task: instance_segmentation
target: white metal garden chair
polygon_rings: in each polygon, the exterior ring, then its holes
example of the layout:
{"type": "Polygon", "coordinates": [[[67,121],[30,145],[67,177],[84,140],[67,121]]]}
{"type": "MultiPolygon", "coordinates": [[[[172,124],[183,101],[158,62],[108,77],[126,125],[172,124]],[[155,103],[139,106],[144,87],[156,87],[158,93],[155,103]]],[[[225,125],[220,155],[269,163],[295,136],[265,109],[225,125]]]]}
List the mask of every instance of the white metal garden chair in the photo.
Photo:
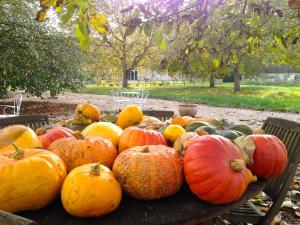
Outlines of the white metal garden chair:
{"type": "Polygon", "coordinates": [[[146,104],[149,94],[149,92],[144,90],[139,90],[140,94],[139,92],[139,95],[135,96],[137,97],[133,99],[133,104],[138,105],[142,108],[143,108],[144,104],[146,104]]]}
{"type": "Polygon", "coordinates": [[[117,106],[117,110],[118,110],[126,106],[127,105],[133,104],[133,101],[131,97],[126,95],[126,93],[125,95],[126,89],[124,90],[125,89],[121,89],[119,90],[112,90],[111,93],[113,97],[113,99],[117,106]]]}
{"type": "Polygon", "coordinates": [[[0,108],[2,108],[4,114],[0,115],[0,117],[4,117],[17,116],[21,113],[20,112],[23,96],[21,94],[14,96],[14,104],[12,105],[0,105],[0,108]],[[8,109],[12,109],[13,113],[12,114],[8,114],[7,111],[8,109]]]}

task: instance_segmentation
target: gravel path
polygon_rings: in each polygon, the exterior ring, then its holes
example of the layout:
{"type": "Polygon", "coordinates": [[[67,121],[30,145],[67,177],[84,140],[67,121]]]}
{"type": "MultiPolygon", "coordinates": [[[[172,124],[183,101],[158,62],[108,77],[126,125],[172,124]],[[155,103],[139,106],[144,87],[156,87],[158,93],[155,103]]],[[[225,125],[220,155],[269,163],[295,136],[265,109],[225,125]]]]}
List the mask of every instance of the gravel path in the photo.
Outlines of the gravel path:
{"type": "MultiPolygon", "coordinates": [[[[264,120],[268,117],[274,117],[283,118],[300,122],[300,114],[298,113],[275,112],[269,111],[263,111],[246,109],[223,107],[217,107],[198,104],[198,112],[197,116],[210,117],[215,117],[225,119],[229,121],[235,122],[239,122],[247,124],[254,128],[262,127],[261,126],[264,120]]],[[[114,102],[112,96],[103,95],[83,94],[71,93],[67,92],[58,96],[58,99],[48,99],[46,95],[44,99],[42,99],[35,97],[25,96],[23,101],[44,101],[66,103],[82,103],[88,101],[100,107],[104,111],[108,111],[117,110],[116,104],[114,102]]],[[[152,99],[148,99],[147,104],[142,108],[149,110],[149,109],[158,110],[172,110],[176,113],[178,113],[177,107],[180,102],[163,100],[152,99]]]]}

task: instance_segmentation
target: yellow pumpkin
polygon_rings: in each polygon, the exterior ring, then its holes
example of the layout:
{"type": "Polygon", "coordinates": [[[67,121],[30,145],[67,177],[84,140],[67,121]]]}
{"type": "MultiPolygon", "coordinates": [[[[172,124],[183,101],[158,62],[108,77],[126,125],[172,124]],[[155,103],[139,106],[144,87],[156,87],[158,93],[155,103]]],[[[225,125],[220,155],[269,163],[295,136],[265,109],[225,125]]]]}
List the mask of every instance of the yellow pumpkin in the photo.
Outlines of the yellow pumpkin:
{"type": "Polygon", "coordinates": [[[143,119],[143,113],[140,107],[135,105],[130,105],[123,108],[123,109],[119,114],[117,119],[116,124],[123,129],[127,128],[127,127],[139,124],[143,119]]]}
{"type": "Polygon", "coordinates": [[[96,106],[88,102],[81,104],[76,107],[75,114],[75,118],[82,118],[89,119],[93,121],[99,121],[101,116],[101,114],[100,109],[96,106]]]}
{"type": "Polygon", "coordinates": [[[106,167],[97,163],[95,164],[87,164],[77,167],[70,172],[66,178],[63,184],[61,192],[61,198],[63,206],[67,212],[74,216],[81,217],[98,217],[106,214],[111,212],[116,209],[119,205],[121,200],[122,194],[121,188],[119,183],[115,178],[111,170],[106,167]]]}
{"type": "Polygon", "coordinates": [[[86,127],[82,132],[83,135],[87,137],[103,137],[108,139],[116,146],[118,145],[120,137],[122,133],[122,129],[116,125],[112,123],[108,122],[96,122],[86,127]]]}
{"type": "Polygon", "coordinates": [[[64,179],[66,175],[66,170],[63,161],[55,154],[43,149],[23,149],[16,148],[16,151],[9,151],[0,153],[0,210],[2,210],[14,213],[15,212],[29,210],[36,210],[42,208],[54,200],[59,192],[64,179]]]}
{"type": "Polygon", "coordinates": [[[21,148],[39,148],[43,147],[38,137],[34,131],[28,127],[21,125],[13,125],[0,130],[0,152],[2,152],[10,150],[14,150],[14,148],[12,144],[14,144],[20,147],[21,148]]]}
{"type": "Polygon", "coordinates": [[[163,134],[166,139],[174,143],[178,137],[179,137],[185,133],[187,132],[180,126],[178,125],[170,125],[164,129],[163,134]]]}

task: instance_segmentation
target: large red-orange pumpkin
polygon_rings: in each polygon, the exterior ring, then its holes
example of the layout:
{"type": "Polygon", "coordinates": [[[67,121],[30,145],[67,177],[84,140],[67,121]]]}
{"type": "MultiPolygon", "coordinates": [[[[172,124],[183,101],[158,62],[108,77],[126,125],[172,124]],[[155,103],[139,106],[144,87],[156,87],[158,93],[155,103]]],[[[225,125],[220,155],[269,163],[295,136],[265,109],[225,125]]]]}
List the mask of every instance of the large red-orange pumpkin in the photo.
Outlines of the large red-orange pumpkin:
{"type": "Polygon", "coordinates": [[[284,144],[280,139],[275,136],[271,135],[250,135],[249,137],[253,140],[255,145],[255,149],[253,153],[253,158],[252,162],[248,165],[253,174],[260,178],[265,179],[269,179],[275,176],[279,175],[283,173],[287,165],[288,160],[286,148],[284,144]]]}
{"type": "Polygon", "coordinates": [[[99,162],[108,167],[111,168],[115,159],[117,155],[117,151],[116,147],[112,143],[112,142],[107,139],[100,137],[86,137],[80,136],[78,137],[70,137],[58,139],[49,146],[49,150],[54,153],[58,155],[64,162],[66,166],[68,172],[74,168],[84,164],[90,163],[99,162]]]}
{"type": "Polygon", "coordinates": [[[229,140],[223,137],[216,135],[207,135],[205,136],[201,136],[192,140],[192,142],[187,149],[184,156],[184,172],[186,180],[192,192],[201,199],[214,204],[226,204],[238,200],[243,195],[252,179],[253,179],[252,173],[246,168],[246,164],[242,157],[242,156],[237,147],[229,140]]]}
{"type": "Polygon", "coordinates": [[[169,147],[161,145],[149,145],[147,146],[137,146],[126,150],[119,154],[114,163],[113,170],[114,175],[121,185],[123,191],[132,196],[138,199],[158,199],[176,193],[182,185],[183,181],[182,159],[177,151],[169,147]]]}
{"type": "Polygon", "coordinates": [[[119,152],[125,151],[124,150],[135,146],[154,145],[167,145],[167,143],[164,137],[160,132],[153,130],[149,130],[136,127],[129,127],[124,130],[120,138],[119,144],[118,146],[119,152]]]}
{"type": "Polygon", "coordinates": [[[41,128],[37,129],[36,133],[39,135],[38,137],[42,144],[43,148],[47,149],[51,143],[58,139],[66,137],[72,137],[73,135],[73,131],[67,128],[61,127],[56,127],[48,129],[41,128]]]}

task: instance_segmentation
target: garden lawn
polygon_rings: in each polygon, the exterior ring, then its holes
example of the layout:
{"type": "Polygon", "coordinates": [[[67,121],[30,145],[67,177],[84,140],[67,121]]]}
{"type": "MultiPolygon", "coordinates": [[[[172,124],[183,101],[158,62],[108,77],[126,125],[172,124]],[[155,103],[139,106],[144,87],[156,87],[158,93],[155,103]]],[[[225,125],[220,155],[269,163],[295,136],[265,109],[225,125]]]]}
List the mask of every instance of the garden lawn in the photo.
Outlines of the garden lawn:
{"type": "MultiPolygon", "coordinates": [[[[165,99],[192,103],[205,104],[216,106],[227,106],[241,108],[246,108],[264,110],[281,111],[300,112],[300,86],[294,85],[282,85],[278,86],[255,84],[242,84],[240,93],[233,93],[233,83],[222,83],[224,84],[219,84],[214,88],[209,88],[204,86],[188,84],[185,86],[181,84],[177,85],[163,85],[159,86],[157,85],[149,87],[150,86],[132,85],[131,89],[138,88],[142,88],[150,91],[150,98],[165,99]]],[[[119,87],[107,87],[92,85],[90,85],[79,91],[83,93],[106,95],[111,95],[111,90],[121,88],[119,87]]]]}

